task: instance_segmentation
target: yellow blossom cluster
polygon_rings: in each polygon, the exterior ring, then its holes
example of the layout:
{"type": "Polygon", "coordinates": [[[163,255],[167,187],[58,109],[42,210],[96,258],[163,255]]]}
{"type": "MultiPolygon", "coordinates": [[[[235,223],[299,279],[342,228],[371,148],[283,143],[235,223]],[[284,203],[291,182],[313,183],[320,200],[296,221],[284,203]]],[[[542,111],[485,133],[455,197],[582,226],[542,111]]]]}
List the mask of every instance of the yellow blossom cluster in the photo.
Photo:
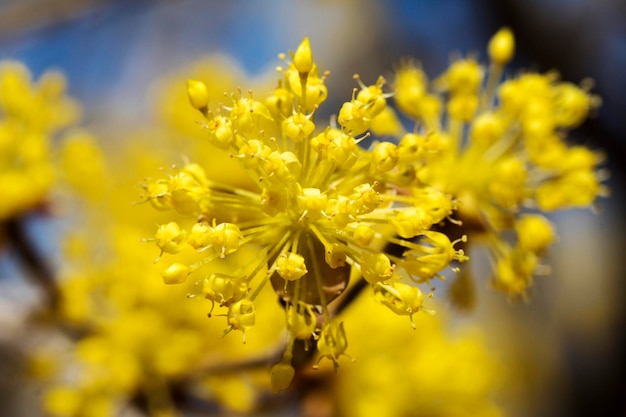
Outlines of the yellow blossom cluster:
{"type": "Polygon", "coordinates": [[[447,327],[446,313],[433,317],[423,316],[416,319],[416,332],[409,332],[388,311],[378,311],[369,297],[363,297],[352,304],[345,312],[345,321],[349,328],[348,335],[351,341],[351,352],[359,358],[353,366],[342,368],[327,388],[337,410],[337,415],[365,417],[386,416],[390,417],[413,416],[499,417],[506,414],[498,403],[499,396],[510,395],[505,384],[504,360],[486,347],[486,336],[476,328],[458,327],[453,332],[447,327]],[[373,334],[384,334],[386,337],[372,337],[373,334]],[[358,325],[365,320],[368,326],[358,325]]]}
{"type": "MultiPolygon", "coordinates": [[[[66,348],[42,348],[34,357],[35,370],[42,369],[42,363],[55,370],[46,377],[39,377],[47,384],[43,396],[43,407],[50,415],[62,417],[100,417],[116,415],[137,401],[148,409],[150,415],[175,416],[180,405],[174,399],[175,391],[183,386],[193,386],[197,398],[214,402],[232,410],[247,411],[255,407],[259,394],[269,390],[269,380],[265,366],[265,355],[270,355],[280,342],[274,323],[280,319],[281,311],[268,294],[258,301],[264,312],[258,319],[256,336],[249,345],[242,345],[239,340],[221,338],[221,328],[205,318],[203,303],[191,302],[178,305],[177,301],[191,289],[182,287],[176,292],[154,280],[153,271],[139,262],[151,256],[146,247],[135,239],[136,231],[120,229],[113,232],[112,250],[116,252],[110,261],[93,266],[81,265],[65,276],[61,287],[63,299],[61,314],[57,318],[70,335],[66,348]],[[259,360],[259,365],[243,370],[236,364],[259,360]],[[73,341],[72,334],[81,336],[73,341]]],[[[227,271],[234,259],[213,267],[218,271],[227,271]]],[[[254,254],[243,252],[237,255],[247,260],[254,254]]],[[[82,254],[83,262],[90,258],[82,254]]]]}
{"type": "MultiPolygon", "coordinates": [[[[215,181],[221,181],[241,188],[250,189],[255,186],[239,162],[234,158],[230,158],[228,150],[216,148],[205,140],[206,132],[202,129],[198,129],[198,112],[190,104],[184,79],[191,78],[202,81],[210,97],[222,98],[225,91],[235,91],[245,80],[245,85],[254,89],[256,94],[265,94],[271,92],[271,82],[275,77],[274,70],[253,76],[245,73],[240,67],[239,63],[226,56],[218,55],[208,55],[201,58],[158,80],[154,88],[154,96],[151,100],[156,105],[155,112],[159,119],[159,126],[151,128],[148,134],[156,138],[166,150],[161,153],[169,159],[165,159],[164,165],[172,164],[171,155],[184,155],[188,160],[192,155],[195,162],[202,161],[202,167],[207,177],[215,181]]],[[[208,103],[208,109],[215,112],[220,108],[218,100],[208,103]]],[[[146,170],[139,175],[146,176],[146,170]]]]}
{"type": "Polygon", "coordinates": [[[47,72],[34,82],[28,69],[18,62],[4,61],[0,63],[0,185],[0,220],[6,219],[41,204],[53,181],[54,171],[50,151],[52,138],[58,131],[71,125],[77,118],[79,111],[77,104],[65,95],[65,79],[57,72],[47,72]]]}
{"type": "Polygon", "coordinates": [[[555,73],[540,74],[528,72],[502,80],[504,65],[510,61],[514,52],[514,39],[510,29],[499,30],[489,43],[489,69],[471,57],[455,60],[445,72],[431,83],[419,66],[412,62],[404,63],[395,73],[394,98],[397,109],[415,122],[411,132],[404,131],[396,114],[389,109],[385,119],[373,127],[376,133],[398,137],[400,147],[411,148],[420,157],[404,163],[403,170],[412,173],[411,184],[431,187],[442,192],[452,194],[459,202],[458,217],[468,230],[477,230],[486,235],[493,258],[495,272],[494,285],[514,298],[525,296],[538,267],[538,258],[555,239],[553,227],[541,212],[588,206],[608,191],[601,184],[604,174],[596,168],[602,159],[600,155],[582,146],[568,146],[564,140],[567,132],[581,124],[592,110],[599,105],[599,98],[589,93],[590,83],[585,81],[579,86],[559,80],[555,73]],[[506,241],[507,232],[515,235],[516,243],[512,245],[506,241]],[[524,208],[534,210],[532,214],[521,214],[524,208]]]}
{"type": "Polygon", "coordinates": [[[314,116],[327,97],[326,73],[318,70],[307,37],[289,57],[280,54],[279,80],[273,89],[243,92],[234,87],[236,71],[228,61],[210,60],[196,67],[182,94],[160,109],[168,127],[137,135],[115,151],[115,161],[107,161],[93,137],[83,132],[69,136],[61,145],[57,167],[50,161],[48,138],[76,118],[77,106],[63,95],[64,81],[56,74],[45,75],[33,86],[27,71],[15,62],[0,66],[0,180],[0,220],[38,204],[48,189],[53,172],[81,195],[75,205],[77,228],[65,241],[65,260],[58,272],[60,302],[47,318],[55,325],[55,344],[42,348],[32,361],[32,369],[44,383],[44,411],[55,417],[95,417],[118,415],[133,406],[157,417],[175,417],[187,403],[198,400],[240,412],[250,412],[269,389],[278,392],[319,379],[328,383],[329,396],[341,415],[501,416],[502,412],[490,396],[500,375],[497,363],[484,349],[481,336],[471,333],[449,341],[439,317],[413,317],[419,312],[433,313],[423,302],[434,293],[431,281],[468,259],[460,245],[474,235],[484,237],[493,256],[494,285],[514,297],[524,296],[539,270],[539,258],[555,240],[553,226],[541,212],[587,206],[606,192],[598,166],[600,156],[581,146],[567,146],[563,137],[600,104],[587,88],[559,81],[556,75],[527,73],[501,81],[504,66],[513,57],[514,39],[505,28],[490,40],[488,70],[472,57],[458,60],[431,84],[415,63],[405,63],[397,70],[392,89],[381,76],[370,86],[355,75],[356,89],[329,123],[320,123],[314,116]],[[137,191],[123,186],[165,164],[180,149],[190,156],[143,183],[142,206],[130,207],[137,191]],[[416,123],[408,133],[387,100],[393,95],[397,109],[416,123]],[[357,355],[359,362],[335,376],[340,356],[357,355]],[[359,144],[373,133],[378,137],[367,150],[359,144]],[[223,336],[234,330],[241,331],[243,339],[223,336]],[[155,139],[175,138],[155,148],[155,139]],[[225,325],[205,317],[222,316],[225,325]],[[204,70],[214,73],[199,82],[204,70]],[[369,286],[369,297],[358,296],[369,286]]]}
{"type": "MultiPolygon", "coordinates": [[[[256,299],[263,312],[259,316],[249,344],[243,346],[239,340],[222,338],[222,328],[206,318],[206,304],[192,300],[184,304],[178,301],[194,289],[192,284],[174,289],[165,286],[157,279],[159,266],[152,266],[153,250],[138,239],[163,218],[162,214],[146,207],[132,209],[131,203],[136,191],[134,184],[139,170],[163,164],[158,153],[145,152],[146,143],[134,137],[135,143],[143,152],[135,152],[132,147],[116,150],[114,161],[109,161],[91,136],[80,135],[65,141],[61,149],[61,177],[78,192],[75,204],[81,213],[74,216],[75,224],[64,239],[64,264],[58,272],[60,300],[52,319],[55,326],[49,336],[54,342],[37,348],[32,357],[32,370],[44,386],[42,401],[46,414],[57,417],[100,417],[119,415],[130,407],[137,407],[154,416],[177,416],[181,406],[175,397],[178,391],[192,387],[194,397],[231,410],[245,412],[255,407],[260,394],[270,389],[265,362],[283,344],[276,323],[282,319],[282,311],[270,293],[256,299]],[[240,363],[258,363],[243,369],[240,363]],[[116,184],[129,184],[117,189],[116,184]]],[[[225,273],[235,266],[254,258],[254,251],[242,250],[232,257],[211,264],[212,273],[225,273]]],[[[62,200],[66,210],[72,210],[71,194],[65,192],[62,200]]]]}
{"type": "MultiPolygon", "coordinates": [[[[53,342],[40,347],[32,359],[32,370],[44,384],[42,399],[46,414],[57,417],[94,417],[118,415],[135,406],[153,416],[175,416],[184,411],[186,401],[205,402],[239,412],[251,412],[270,389],[267,368],[284,345],[278,323],[285,322],[296,340],[309,339],[320,331],[317,327],[320,319],[317,306],[302,303],[298,307],[289,303],[283,311],[271,291],[260,292],[254,302],[254,326],[246,329],[248,336],[245,346],[238,338],[222,338],[222,324],[206,318],[206,304],[198,297],[184,302],[180,300],[204,287],[206,283],[189,281],[177,287],[166,287],[155,277],[163,267],[152,264],[154,248],[137,240],[156,224],[165,224],[164,233],[179,233],[175,225],[185,222],[186,215],[169,211],[156,211],[145,205],[132,208],[129,203],[136,199],[135,180],[143,173],[163,165],[175,150],[187,146],[200,154],[202,163],[215,165],[232,175],[210,175],[231,185],[244,183],[222,162],[223,154],[209,153],[196,140],[189,144],[179,136],[173,145],[163,137],[163,146],[152,148],[156,133],[133,135],[123,147],[114,146],[114,157],[107,158],[93,137],[83,133],[66,138],[60,149],[58,176],[78,194],[76,213],[70,213],[78,226],[65,239],[65,260],[58,274],[61,298],[54,320],[58,334],[46,336],[53,342]],[[193,396],[181,400],[181,393],[193,396]]],[[[359,316],[371,324],[374,317],[393,321],[394,313],[378,315],[385,310],[368,307],[351,308],[346,318],[347,331],[341,323],[328,328],[317,341],[317,351],[324,357],[346,349],[346,331],[352,340],[359,339],[359,316]]],[[[224,277],[243,265],[257,263],[259,245],[248,245],[199,267],[194,273],[212,277],[214,285],[229,285],[224,277]]],[[[374,297],[398,314],[410,315],[422,309],[422,294],[406,284],[374,285],[374,297]]],[[[412,257],[427,256],[424,261],[445,263],[442,256],[431,249],[445,243],[440,235],[425,230],[422,237],[424,245],[412,257]]],[[[273,390],[285,388],[296,372],[291,365],[283,361],[273,368],[273,390]]],[[[164,279],[176,279],[181,270],[195,262],[195,251],[180,251],[176,263],[165,270],[164,279]]],[[[354,236],[361,241],[375,240],[374,228],[360,227],[354,236]]],[[[171,136],[177,136],[177,127],[166,117],[165,126],[157,126],[171,136]]],[[[67,189],[58,196],[66,210],[73,210],[67,189]]],[[[367,350],[357,341],[354,354],[367,361],[367,350]]],[[[214,80],[220,78],[219,65],[204,67],[214,80]]],[[[344,401],[349,385],[341,383],[336,402],[344,401]]],[[[233,227],[210,224],[227,237],[233,227]]],[[[396,320],[386,325],[406,330],[406,323],[396,320]]],[[[233,296],[248,289],[229,286],[233,296]]],[[[229,217],[228,210],[216,211],[216,218],[229,217]]],[[[265,267],[253,279],[261,281],[267,272],[265,267]]],[[[283,265],[293,261],[293,256],[276,260],[283,265]]],[[[337,262],[320,252],[318,260],[337,262]]],[[[246,315],[246,304],[241,304],[237,314],[246,315]]],[[[222,291],[214,297],[231,297],[230,293],[222,291]]],[[[415,266],[416,278],[426,273],[415,266]]],[[[417,330],[432,332],[427,323],[417,330]]],[[[486,364],[479,358],[472,358],[485,369],[486,364]]],[[[323,371],[315,375],[329,376],[323,371]]]]}
{"type": "Polygon", "coordinates": [[[426,283],[435,278],[454,261],[465,261],[466,257],[445,234],[430,229],[450,216],[456,205],[448,194],[430,187],[413,186],[397,180],[405,177],[404,165],[419,158],[412,144],[376,143],[367,151],[358,145],[378,116],[384,115],[387,104],[383,77],[368,87],[359,80],[351,99],[342,105],[335,120],[326,126],[315,122],[315,112],[328,95],[325,80],[329,73],[321,73],[313,59],[309,42],[306,37],[289,59],[281,54],[286,66],[278,68],[281,77],[276,88],[261,101],[251,93],[236,92],[225,96],[227,103],[211,110],[208,89],[204,82],[188,80],[188,94],[191,104],[204,118],[198,123],[205,132],[205,140],[220,149],[224,149],[245,168],[253,183],[249,190],[212,180],[200,164],[191,162],[171,169],[165,177],[146,182],[144,198],[159,210],[171,210],[183,216],[183,220],[161,223],[152,239],[160,251],[154,262],[165,256],[177,258],[163,269],[162,276],[166,283],[198,282],[196,294],[225,309],[226,331],[239,330],[245,333],[255,325],[258,297],[269,283],[285,306],[288,343],[283,358],[272,372],[274,388],[280,390],[287,387],[294,372],[290,364],[295,340],[315,341],[321,359],[325,357],[336,363],[347,347],[344,326],[333,316],[331,303],[343,293],[350,283],[351,271],[358,271],[352,281],[361,279],[372,287],[377,299],[397,313],[411,317],[422,309],[423,294],[415,284],[426,283]],[[226,259],[247,248],[252,248],[258,253],[253,261],[244,263],[226,273],[200,271],[220,259],[226,259]],[[179,260],[183,256],[196,257],[193,262],[179,260]],[[396,251],[387,250],[392,245],[401,249],[396,251]]]}

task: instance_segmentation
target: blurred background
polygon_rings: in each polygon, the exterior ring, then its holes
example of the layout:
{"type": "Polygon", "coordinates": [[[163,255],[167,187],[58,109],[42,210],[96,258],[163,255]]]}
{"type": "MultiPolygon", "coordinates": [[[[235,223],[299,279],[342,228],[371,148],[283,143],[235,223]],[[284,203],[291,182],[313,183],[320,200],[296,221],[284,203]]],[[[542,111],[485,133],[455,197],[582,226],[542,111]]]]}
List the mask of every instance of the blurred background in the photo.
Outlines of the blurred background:
{"type": "MultiPolygon", "coordinates": [[[[151,123],[156,105],[150,92],[157,80],[206,54],[225,54],[238,61],[250,76],[266,73],[280,63],[276,53],[293,50],[304,36],[309,36],[319,68],[331,70],[329,102],[320,110],[323,118],[331,115],[350,94],[354,85],[352,74],[358,72],[366,83],[372,83],[379,74],[387,75],[405,57],[415,57],[432,78],[444,71],[453,55],[472,53],[485,60],[487,40],[502,26],[511,26],[516,38],[516,58],[506,69],[513,74],[527,69],[542,72],[557,68],[563,79],[577,84],[587,77],[595,81],[593,92],[602,98],[602,106],[583,126],[573,131],[570,140],[605,152],[611,176],[607,183],[613,195],[599,201],[598,214],[582,209],[551,215],[559,231],[559,241],[550,253],[551,275],[537,280],[530,303],[510,303],[500,294],[493,294],[485,285],[481,286],[478,308],[453,320],[453,324],[470,322],[486,328],[493,347],[515,351],[519,362],[510,365],[518,374],[526,403],[525,413],[510,409],[511,415],[546,416],[626,416],[626,373],[624,356],[626,345],[626,265],[623,261],[626,199],[623,162],[626,155],[626,3],[619,0],[506,0],[446,1],[306,0],[249,1],[153,0],[1,0],[0,5],[0,58],[23,61],[37,78],[47,69],[59,69],[69,78],[69,94],[82,102],[84,125],[97,134],[106,131],[106,137],[151,123]]],[[[0,254],[1,337],[0,415],[17,415],[20,385],[10,384],[12,354],[10,341],[20,333],[10,326],[12,314],[37,299],[25,288],[10,253],[0,254]]],[[[59,249],[39,238],[41,252],[54,259],[59,249]]],[[[50,226],[34,224],[32,234],[54,233],[50,226]]]]}

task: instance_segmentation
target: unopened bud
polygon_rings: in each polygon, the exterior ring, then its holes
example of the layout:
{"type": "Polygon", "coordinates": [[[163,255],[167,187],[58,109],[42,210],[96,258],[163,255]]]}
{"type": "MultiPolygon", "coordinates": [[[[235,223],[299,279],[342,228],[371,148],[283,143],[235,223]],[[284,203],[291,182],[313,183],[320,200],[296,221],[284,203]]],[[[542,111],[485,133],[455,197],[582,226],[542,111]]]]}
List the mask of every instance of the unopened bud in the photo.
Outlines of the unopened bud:
{"type": "Polygon", "coordinates": [[[293,58],[293,62],[295,66],[299,73],[303,74],[308,73],[312,70],[313,66],[312,52],[310,44],[308,37],[305,37],[301,43],[298,47],[295,53],[293,58]]]}
{"type": "Polygon", "coordinates": [[[493,62],[499,65],[503,65],[509,62],[513,56],[515,48],[515,43],[513,34],[511,30],[505,27],[499,30],[491,39],[488,45],[488,52],[490,57],[493,62]]]}
{"type": "Polygon", "coordinates": [[[191,105],[198,110],[205,112],[207,108],[209,100],[208,90],[206,86],[203,82],[189,79],[187,82],[187,92],[191,105]]]}

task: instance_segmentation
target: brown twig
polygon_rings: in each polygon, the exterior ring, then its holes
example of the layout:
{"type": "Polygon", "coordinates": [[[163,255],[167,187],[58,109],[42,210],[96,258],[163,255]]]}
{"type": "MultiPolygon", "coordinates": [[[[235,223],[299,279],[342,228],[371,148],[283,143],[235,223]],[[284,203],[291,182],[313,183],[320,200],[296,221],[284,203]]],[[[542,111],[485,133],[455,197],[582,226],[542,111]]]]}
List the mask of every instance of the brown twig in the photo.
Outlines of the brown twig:
{"type": "Polygon", "coordinates": [[[25,223],[26,219],[23,217],[14,217],[0,223],[0,229],[2,229],[6,238],[7,244],[13,248],[18,258],[28,271],[27,276],[39,287],[43,290],[48,307],[53,310],[57,307],[59,300],[59,291],[52,272],[50,268],[45,261],[37,251],[30,241],[25,230],[25,223]]]}
{"type": "Polygon", "coordinates": [[[0,8],[0,39],[5,39],[11,36],[36,28],[49,27],[60,22],[66,21],[80,15],[86,11],[92,10],[99,6],[106,4],[106,0],[58,0],[53,2],[44,0],[24,0],[19,2],[4,2],[0,8]]]}

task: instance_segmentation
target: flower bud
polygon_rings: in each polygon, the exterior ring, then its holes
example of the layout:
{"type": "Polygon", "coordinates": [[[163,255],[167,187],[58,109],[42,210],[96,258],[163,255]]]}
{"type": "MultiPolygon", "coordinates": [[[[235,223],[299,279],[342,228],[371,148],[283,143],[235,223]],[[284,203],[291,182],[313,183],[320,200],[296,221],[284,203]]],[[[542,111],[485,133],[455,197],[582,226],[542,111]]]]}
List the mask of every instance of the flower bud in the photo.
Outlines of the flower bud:
{"type": "Polygon", "coordinates": [[[274,393],[277,394],[281,391],[286,390],[289,386],[295,375],[295,370],[290,364],[281,362],[277,364],[272,367],[270,376],[271,380],[271,386],[274,393]]]}
{"type": "Polygon", "coordinates": [[[207,108],[209,100],[208,90],[206,86],[203,82],[189,79],[187,82],[187,91],[188,97],[192,106],[198,110],[205,112],[207,108]]]}
{"type": "Polygon", "coordinates": [[[304,74],[308,73],[312,70],[313,66],[312,52],[310,44],[308,37],[305,37],[301,43],[298,47],[293,57],[293,62],[295,66],[299,73],[304,74]]]}
{"type": "Polygon", "coordinates": [[[299,279],[307,273],[308,271],[306,267],[304,258],[300,255],[290,251],[288,254],[281,255],[276,261],[277,271],[282,278],[287,281],[294,281],[299,279]]]}
{"type": "Polygon", "coordinates": [[[505,27],[499,30],[491,39],[488,45],[488,52],[491,59],[495,64],[503,65],[509,62],[512,58],[514,53],[515,45],[513,34],[511,30],[505,27]]]}
{"type": "Polygon", "coordinates": [[[190,272],[188,266],[180,263],[175,263],[171,265],[161,273],[165,284],[180,284],[185,282],[190,272]]]}
{"type": "Polygon", "coordinates": [[[366,281],[371,284],[386,280],[392,277],[394,268],[389,258],[384,253],[375,253],[377,254],[365,253],[361,262],[361,273],[366,281]]]}

